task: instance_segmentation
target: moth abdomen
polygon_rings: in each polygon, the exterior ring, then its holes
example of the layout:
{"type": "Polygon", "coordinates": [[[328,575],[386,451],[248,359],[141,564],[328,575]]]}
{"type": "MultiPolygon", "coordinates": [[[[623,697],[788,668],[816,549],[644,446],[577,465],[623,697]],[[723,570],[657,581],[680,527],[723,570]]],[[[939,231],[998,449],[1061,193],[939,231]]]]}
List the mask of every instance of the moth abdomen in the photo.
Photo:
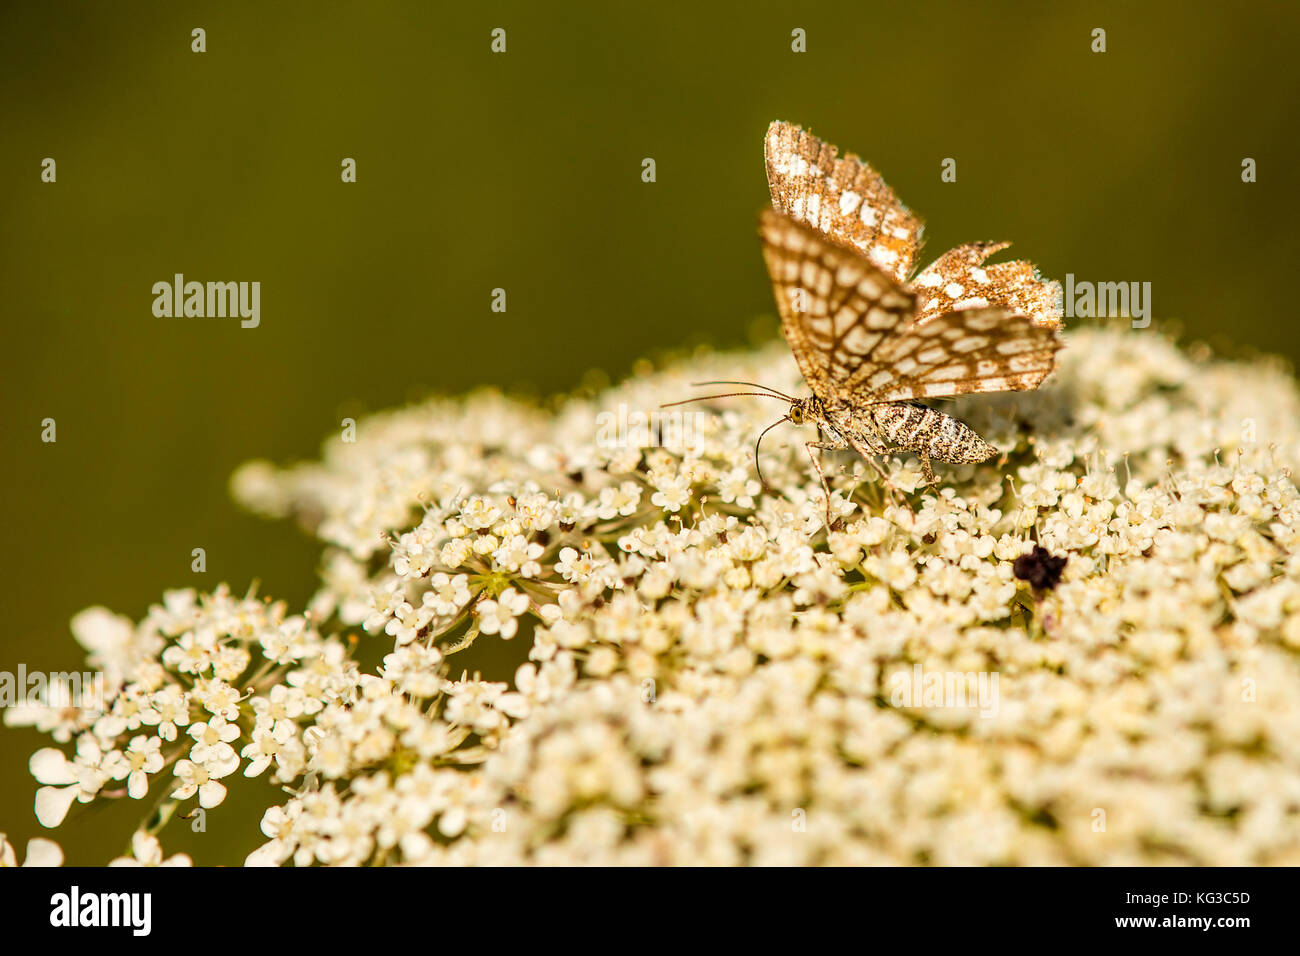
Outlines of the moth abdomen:
{"type": "Polygon", "coordinates": [[[973,463],[985,461],[997,454],[998,450],[983,439],[971,428],[953,417],[926,406],[910,404],[883,404],[872,407],[871,414],[877,428],[891,447],[920,454],[949,463],[973,463]]]}
{"type": "Polygon", "coordinates": [[[985,461],[999,454],[999,449],[984,440],[978,433],[962,422],[950,416],[931,410],[932,414],[940,416],[943,420],[939,429],[939,433],[931,442],[928,453],[932,458],[949,463],[976,463],[985,461]]]}

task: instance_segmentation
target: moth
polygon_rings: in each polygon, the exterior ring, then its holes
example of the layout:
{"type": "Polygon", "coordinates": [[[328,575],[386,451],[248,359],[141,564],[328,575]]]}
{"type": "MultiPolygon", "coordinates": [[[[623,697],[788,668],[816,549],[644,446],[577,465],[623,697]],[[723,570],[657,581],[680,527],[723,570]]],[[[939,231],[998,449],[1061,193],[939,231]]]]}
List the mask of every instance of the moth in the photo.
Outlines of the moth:
{"type": "Polygon", "coordinates": [[[926,484],[936,482],[930,461],[975,464],[999,453],[965,423],[919,401],[976,393],[1035,389],[1054,368],[1061,323],[1059,284],[1042,280],[1032,265],[1021,261],[984,265],[986,259],[1009,243],[978,243],[959,246],[913,276],[923,226],[870,166],[790,124],[775,122],[768,129],[765,146],[768,181],[774,208],[762,213],[759,232],[785,337],[812,395],[801,399],[755,383],[729,382],[763,390],[744,393],[788,401],[788,412],[758,436],[785,422],[818,426],[820,438],[805,445],[826,494],[827,525],[831,523],[829,487],[817,451],[854,449],[889,483],[877,456],[906,451],[918,455],[926,484]]]}

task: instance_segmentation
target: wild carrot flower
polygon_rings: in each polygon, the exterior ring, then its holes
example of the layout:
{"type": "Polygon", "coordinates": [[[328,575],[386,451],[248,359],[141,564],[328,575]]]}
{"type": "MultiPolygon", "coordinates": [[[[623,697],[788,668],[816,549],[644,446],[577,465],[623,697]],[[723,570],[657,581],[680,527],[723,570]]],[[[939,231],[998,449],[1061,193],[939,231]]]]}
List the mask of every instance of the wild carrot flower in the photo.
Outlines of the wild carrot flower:
{"type": "MultiPolygon", "coordinates": [[[[400,409],[360,421],[354,441],[329,441],[319,462],[283,468],[253,462],[234,476],[235,495],[253,511],[308,521],[325,548],[318,591],[300,613],[251,593],[171,591],[137,623],[95,607],[74,619],[74,633],[111,690],[103,710],[17,707],[5,719],[40,727],[53,741],[31,759],[41,823],[57,827],[79,802],[143,797],[220,811],[227,789],[266,772],[287,792],[261,819],[266,843],[248,846],[250,864],[659,864],[924,863],[955,864],[1300,863],[1300,499],[1291,475],[1300,462],[1300,395],[1285,368],[1191,355],[1153,333],[1072,330],[1057,374],[1038,392],[958,400],[953,411],[1004,452],[988,463],[941,468],[939,487],[922,487],[914,459],[885,459],[892,495],[853,457],[826,457],[835,521],[828,530],[821,488],[794,425],[773,431],[762,448],[766,488],[757,481],[753,440],[782,410],[755,398],[703,406],[689,447],[661,446],[653,429],[630,431],[624,443],[597,440],[597,416],[620,406],[649,413],[703,379],[752,379],[795,393],[800,377],[784,345],[742,354],[700,355],[546,410],[487,392],[400,409]],[[458,654],[476,641],[525,641],[529,662],[494,681],[457,667],[458,654]],[[383,664],[362,669],[353,653],[379,642],[383,664]]],[[[168,863],[154,833],[140,833],[122,863],[168,863]]]]}

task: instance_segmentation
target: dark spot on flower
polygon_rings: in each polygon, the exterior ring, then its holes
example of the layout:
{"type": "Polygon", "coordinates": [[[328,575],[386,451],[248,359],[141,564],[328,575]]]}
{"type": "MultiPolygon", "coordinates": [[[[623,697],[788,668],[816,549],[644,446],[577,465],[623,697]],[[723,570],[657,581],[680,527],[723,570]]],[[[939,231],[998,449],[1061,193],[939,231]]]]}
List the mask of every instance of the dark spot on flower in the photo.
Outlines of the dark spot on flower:
{"type": "Polygon", "coordinates": [[[927,532],[921,539],[922,543],[927,545],[932,544],[937,540],[936,534],[932,532],[927,532]]]}
{"type": "Polygon", "coordinates": [[[581,484],[583,480],[583,472],[580,470],[576,470],[567,474],[568,479],[576,484],[581,484]]]}
{"type": "Polygon", "coordinates": [[[1068,561],[1068,556],[1054,556],[1044,548],[1036,545],[1031,551],[1016,558],[1013,564],[1013,572],[1016,578],[1027,582],[1036,590],[1052,590],[1061,580],[1062,572],[1068,561]]]}
{"type": "Polygon", "coordinates": [[[559,521],[559,526],[564,533],[572,532],[576,526],[574,522],[559,521]]]}
{"type": "Polygon", "coordinates": [[[548,545],[551,539],[549,533],[545,530],[539,530],[534,537],[535,542],[543,546],[544,547],[548,545]]]}

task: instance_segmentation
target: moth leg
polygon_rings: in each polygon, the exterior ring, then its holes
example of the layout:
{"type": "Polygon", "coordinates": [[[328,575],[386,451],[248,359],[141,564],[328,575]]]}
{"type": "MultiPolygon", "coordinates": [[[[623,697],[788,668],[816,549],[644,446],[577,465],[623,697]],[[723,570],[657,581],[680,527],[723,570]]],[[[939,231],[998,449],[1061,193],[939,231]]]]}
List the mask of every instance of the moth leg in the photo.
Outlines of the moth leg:
{"type": "Polygon", "coordinates": [[[877,459],[900,449],[893,449],[885,447],[877,449],[859,441],[852,446],[859,456],[875,470],[882,486],[891,500],[900,505],[904,503],[905,499],[895,486],[883,466],[877,459]]]}
{"type": "Polygon", "coordinates": [[[922,466],[924,483],[927,485],[937,484],[937,479],[932,469],[930,456],[922,452],[918,453],[922,466]]]}
{"type": "Polygon", "coordinates": [[[824,450],[845,450],[850,447],[847,442],[837,442],[814,441],[805,443],[806,450],[823,486],[825,497],[826,523],[829,530],[832,523],[832,517],[830,507],[830,489],[821,464],[819,456],[813,454],[813,449],[824,450]]]}
{"type": "MultiPolygon", "coordinates": [[[[870,464],[877,474],[883,484],[892,487],[888,474],[883,467],[874,454],[862,456],[864,461],[870,464]]],[[[879,454],[883,455],[890,453],[891,449],[886,449],[879,454]]]]}
{"type": "Polygon", "coordinates": [[[930,456],[923,452],[908,448],[900,447],[886,448],[882,454],[889,454],[897,452],[908,453],[913,453],[917,455],[921,463],[923,472],[923,485],[937,484],[938,481],[933,471],[930,456]]]}
{"type": "MultiPolygon", "coordinates": [[[[875,469],[880,477],[882,485],[885,491],[896,504],[901,505],[905,502],[905,498],[892,481],[883,466],[877,461],[875,456],[865,458],[875,469]]],[[[887,455],[900,449],[885,449],[880,455],[887,455]]]]}

